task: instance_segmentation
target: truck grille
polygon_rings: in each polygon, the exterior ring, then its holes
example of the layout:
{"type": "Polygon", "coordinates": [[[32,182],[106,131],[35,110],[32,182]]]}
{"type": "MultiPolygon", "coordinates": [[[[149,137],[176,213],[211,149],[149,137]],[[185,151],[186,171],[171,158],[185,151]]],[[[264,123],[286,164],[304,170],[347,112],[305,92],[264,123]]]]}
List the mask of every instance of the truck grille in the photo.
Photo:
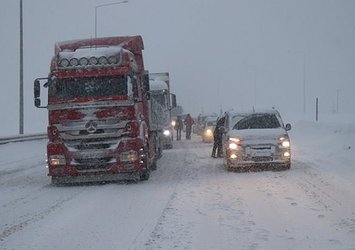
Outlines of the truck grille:
{"type": "Polygon", "coordinates": [[[112,164],[117,163],[115,152],[123,132],[128,121],[122,121],[118,122],[112,119],[105,120],[95,120],[67,121],[62,124],[55,124],[59,131],[60,136],[64,144],[67,148],[72,158],[71,165],[75,166],[78,171],[84,172],[97,171],[101,169],[104,170],[110,168],[112,164]]]}

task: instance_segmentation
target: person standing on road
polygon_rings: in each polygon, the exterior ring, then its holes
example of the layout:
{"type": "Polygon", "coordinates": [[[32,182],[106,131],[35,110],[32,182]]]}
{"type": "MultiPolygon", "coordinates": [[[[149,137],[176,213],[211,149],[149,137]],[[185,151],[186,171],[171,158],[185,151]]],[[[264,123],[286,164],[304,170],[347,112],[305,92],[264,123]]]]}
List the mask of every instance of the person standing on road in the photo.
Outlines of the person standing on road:
{"type": "Polygon", "coordinates": [[[192,139],[191,138],[192,125],[194,124],[194,121],[190,114],[187,114],[186,119],[185,117],[184,123],[186,127],[186,139],[188,140],[192,139]]]}
{"type": "Polygon", "coordinates": [[[181,133],[183,126],[183,122],[181,116],[177,116],[176,125],[175,123],[175,128],[177,132],[177,139],[175,140],[181,140],[181,133]]]}
{"type": "Polygon", "coordinates": [[[218,157],[223,157],[222,140],[223,133],[223,129],[225,118],[223,117],[218,119],[216,125],[215,129],[213,133],[214,139],[213,147],[211,157],[215,158],[218,157]],[[217,153],[217,157],[216,155],[217,153]]]}

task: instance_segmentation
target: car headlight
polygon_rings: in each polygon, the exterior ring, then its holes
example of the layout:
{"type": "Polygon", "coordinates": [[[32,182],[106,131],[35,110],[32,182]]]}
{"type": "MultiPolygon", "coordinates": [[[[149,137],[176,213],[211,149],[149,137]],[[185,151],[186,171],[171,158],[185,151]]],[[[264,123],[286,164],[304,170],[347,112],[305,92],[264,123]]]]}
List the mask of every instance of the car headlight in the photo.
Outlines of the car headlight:
{"type": "Polygon", "coordinates": [[[238,138],[229,138],[229,146],[228,144],[229,149],[234,150],[238,149],[238,145],[240,144],[241,140],[238,138]]]}
{"type": "Polygon", "coordinates": [[[230,157],[230,159],[237,159],[237,155],[235,154],[231,154],[230,157]]]}
{"type": "Polygon", "coordinates": [[[233,142],[238,144],[238,142],[239,144],[241,140],[238,138],[229,138],[229,140],[233,142]]]}
{"type": "Polygon", "coordinates": [[[205,133],[207,136],[211,136],[213,134],[211,129],[207,129],[205,132],[205,133]]]}
{"type": "Polygon", "coordinates": [[[283,146],[281,147],[288,148],[290,147],[290,142],[287,140],[283,141],[282,141],[281,145],[283,146]]]}
{"type": "Polygon", "coordinates": [[[164,136],[170,136],[171,132],[168,130],[164,130],[163,133],[164,136]]]}
{"type": "Polygon", "coordinates": [[[229,144],[229,149],[234,150],[235,150],[239,147],[238,146],[236,143],[232,142],[229,144]]]}
{"type": "Polygon", "coordinates": [[[287,135],[283,136],[282,135],[279,139],[280,143],[281,141],[281,146],[285,148],[289,148],[290,146],[290,142],[287,135]]]}

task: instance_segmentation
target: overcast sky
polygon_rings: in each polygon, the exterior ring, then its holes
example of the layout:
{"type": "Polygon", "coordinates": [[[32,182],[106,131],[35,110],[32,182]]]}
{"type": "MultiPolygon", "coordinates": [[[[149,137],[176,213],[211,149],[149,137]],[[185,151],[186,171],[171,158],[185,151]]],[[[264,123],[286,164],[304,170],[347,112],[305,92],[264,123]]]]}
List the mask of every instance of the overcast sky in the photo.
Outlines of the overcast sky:
{"type": "MultiPolygon", "coordinates": [[[[142,35],[145,46],[144,54],[145,66],[150,72],[170,72],[172,89],[186,113],[196,115],[201,112],[217,112],[233,108],[257,106],[276,106],[282,113],[293,112],[303,113],[303,73],[305,73],[306,113],[314,113],[315,97],[319,98],[321,112],[329,113],[337,111],[337,94],[340,113],[355,113],[355,0],[130,0],[129,3],[98,8],[97,17],[97,30],[98,36],[142,35]]],[[[46,110],[36,109],[33,105],[33,80],[37,77],[44,77],[48,74],[50,59],[54,52],[54,42],[59,41],[94,37],[95,6],[116,1],[84,0],[24,0],[24,65],[25,133],[44,132],[46,128],[47,116],[46,110]]],[[[19,0],[1,0],[0,17],[0,69],[1,127],[0,136],[18,134],[19,96],[19,0]]]]}

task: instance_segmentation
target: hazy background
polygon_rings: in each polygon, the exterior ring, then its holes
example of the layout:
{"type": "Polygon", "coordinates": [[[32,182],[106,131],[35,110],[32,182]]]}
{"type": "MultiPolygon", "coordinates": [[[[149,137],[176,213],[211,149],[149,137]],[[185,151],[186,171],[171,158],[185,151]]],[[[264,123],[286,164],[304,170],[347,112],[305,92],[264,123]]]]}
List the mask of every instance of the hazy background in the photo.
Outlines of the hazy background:
{"type": "MultiPolygon", "coordinates": [[[[283,113],[294,112],[303,114],[303,69],[305,65],[306,93],[306,114],[314,114],[315,98],[319,98],[321,113],[355,113],[355,0],[130,0],[129,3],[99,8],[97,14],[98,36],[142,35],[145,45],[144,56],[146,69],[152,72],[170,72],[172,91],[176,93],[179,104],[183,106],[185,112],[195,115],[201,112],[216,112],[242,106],[275,106],[283,113]]],[[[84,0],[23,0],[24,34],[24,63],[25,133],[45,132],[47,120],[46,109],[36,109],[33,105],[33,80],[38,77],[45,77],[48,73],[50,60],[54,50],[54,42],[59,41],[94,37],[94,22],[95,6],[116,1],[84,0]]],[[[1,0],[0,9],[0,82],[1,115],[0,136],[18,134],[19,100],[19,1],[11,0],[1,0]]]]}

